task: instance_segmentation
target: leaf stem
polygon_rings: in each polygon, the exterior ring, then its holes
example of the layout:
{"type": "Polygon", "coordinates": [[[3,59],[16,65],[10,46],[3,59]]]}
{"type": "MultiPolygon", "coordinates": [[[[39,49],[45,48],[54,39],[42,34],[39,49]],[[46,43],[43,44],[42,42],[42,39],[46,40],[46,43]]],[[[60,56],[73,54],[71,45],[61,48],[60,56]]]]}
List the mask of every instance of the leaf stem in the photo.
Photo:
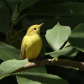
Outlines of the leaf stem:
{"type": "Polygon", "coordinates": [[[11,25],[11,27],[9,33],[9,44],[11,44],[11,34],[14,24],[13,22],[11,25]]]}
{"type": "Polygon", "coordinates": [[[29,14],[25,14],[23,15],[19,18],[18,18],[14,24],[17,24],[18,21],[25,16],[29,14]]]}
{"type": "Polygon", "coordinates": [[[8,76],[10,76],[10,74],[9,74],[2,76],[0,79],[0,80],[8,76]]]}

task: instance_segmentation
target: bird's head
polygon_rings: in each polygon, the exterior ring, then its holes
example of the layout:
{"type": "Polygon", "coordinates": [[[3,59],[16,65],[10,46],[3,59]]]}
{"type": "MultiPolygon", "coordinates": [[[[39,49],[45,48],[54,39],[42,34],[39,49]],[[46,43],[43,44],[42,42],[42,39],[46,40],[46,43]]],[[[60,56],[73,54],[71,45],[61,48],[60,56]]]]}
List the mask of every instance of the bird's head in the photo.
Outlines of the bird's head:
{"type": "Polygon", "coordinates": [[[40,27],[44,24],[42,23],[38,25],[33,25],[28,28],[26,35],[30,35],[29,36],[36,34],[40,35],[40,27]]]}

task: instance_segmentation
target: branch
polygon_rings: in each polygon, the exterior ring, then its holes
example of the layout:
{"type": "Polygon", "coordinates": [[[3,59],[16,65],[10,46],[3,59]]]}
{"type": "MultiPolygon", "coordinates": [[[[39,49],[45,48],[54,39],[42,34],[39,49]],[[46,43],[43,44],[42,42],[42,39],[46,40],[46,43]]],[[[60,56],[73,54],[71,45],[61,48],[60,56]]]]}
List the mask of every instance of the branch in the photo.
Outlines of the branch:
{"type": "Polygon", "coordinates": [[[54,59],[45,59],[47,60],[43,60],[32,62],[27,63],[25,66],[14,72],[25,70],[31,68],[42,66],[51,65],[58,65],[71,66],[75,68],[79,68],[79,70],[84,71],[84,62],[70,61],[72,60],[62,59],[58,59],[57,61],[54,59]]]}

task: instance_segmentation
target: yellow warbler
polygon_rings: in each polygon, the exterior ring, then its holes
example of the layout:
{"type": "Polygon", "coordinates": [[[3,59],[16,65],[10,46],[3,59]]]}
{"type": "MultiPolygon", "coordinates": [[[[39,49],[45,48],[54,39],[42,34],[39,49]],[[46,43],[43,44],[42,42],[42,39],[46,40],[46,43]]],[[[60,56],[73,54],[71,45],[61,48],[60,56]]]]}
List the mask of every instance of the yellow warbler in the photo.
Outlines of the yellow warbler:
{"type": "Polygon", "coordinates": [[[42,23],[39,25],[33,25],[30,27],[29,28],[27,31],[27,32],[22,41],[21,48],[21,59],[29,58],[28,59],[29,61],[35,59],[39,54],[41,50],[42,46],[42,40],[40,34],[40,27],[44,24],[42,23]]]}

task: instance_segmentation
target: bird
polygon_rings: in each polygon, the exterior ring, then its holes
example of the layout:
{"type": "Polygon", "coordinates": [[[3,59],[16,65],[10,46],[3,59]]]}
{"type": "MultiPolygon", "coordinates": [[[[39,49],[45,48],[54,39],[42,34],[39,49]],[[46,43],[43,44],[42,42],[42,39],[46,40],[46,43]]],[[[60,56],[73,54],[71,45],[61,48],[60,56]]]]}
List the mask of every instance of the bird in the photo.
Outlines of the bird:
{"type": "Polygon", "coordinates": [[[41,50],[42,46],[42,39],[40,35],[40,27],[44,24],[42,23],[40,24],[38,26],[38,24],[30,26],[28,29],[26,34],[23,38],[21,46],[21,51],[20,56],[21,60],[28,58],[28,61],[34,60],[39,54],[41,50]]]}

